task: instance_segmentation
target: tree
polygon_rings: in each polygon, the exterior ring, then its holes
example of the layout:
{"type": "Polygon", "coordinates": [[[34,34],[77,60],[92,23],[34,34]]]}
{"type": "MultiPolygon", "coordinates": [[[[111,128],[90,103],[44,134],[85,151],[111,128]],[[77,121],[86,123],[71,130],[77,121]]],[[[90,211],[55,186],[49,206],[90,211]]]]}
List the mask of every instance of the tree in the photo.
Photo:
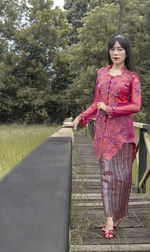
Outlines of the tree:
{"type": "Polygon", "coordinates": [[[65,0],[64,3],[64,9],[66,10],[68,23],[73,27],[72,31],[70,35],[70,45],[78,42],[77,33],[77,29],[83,26],[81,19],[87,15],[87,11],[88,5],[90,1],[91,0],[83,0],[85,1],[79,0],[75,0],[69,1],[71,0],[65,0]]]}
{"type": "MultiPolygon", "coordinates": [[[[3,114],[2,121],[7,120],[12,121],[16,120],[29,122],[31,123],[36,122],[40,123],[45,121],[49,122],[54,120],[53,116],[56,112],[59,105],[59,101],[53,101],[53,93],[54,89],[57,94],[61,93],[67,83],[66,79],[69,73],[64,71],[65,66],[62,67],[63,77],[61,73],[61,66],[59,73],[59,80],[62,85],[56,85],[56,79],[58,79],[57,64],[60,64],[64,55],[64,51],[68,42],[70,29],[66,21],[65,13],[59,8],[52,10],[52,1],[48,0],[47,1],[41,0],[30,0],[28,6],[26,6],[27,13],[22,13],[28,18],[28,24],[24,25],[20,28],[17,26],[13,36],[13,42],[6,56],[6,73],[4,81],[4,87],[2,90],[3,103],[2,116],[3,114]],[[53,107],[54,112],[50,111],[53,107]],[[9,107],[5,105],[9,103],[9,107]],[[66,73],[66,78],[64,77],[66,73]]],[[[68,63],[67,59],[63,62],[67,69],[68,63]]]]}
{"type": "Polygon", "coordinates": [[[64,89],[63,85],[63,80],[61,80],[62,86],[57,86],[56,79],[58,79],[58,74],[56,70],[56,57],[58,62],[64,52],[63,51],[66,46],[68,41],[67,37],[69,33],[69,27],[65,20],[65,15],[59,7],[54,10],[51,9],[52,5],[52,1],[41,1],[43,0],[35,1],[34,0],[30,1],[30,5],[32,5],[29,10],[30,25],[26,28],[21,30],[22,31],[17,31],[15,40],[16,44],[15,50],[20,52],[20,61],[17,69],[16,70],[16,74],[22,76],[24,78],[20,78],[20,87],[17,93],[17,97],[20,105],[19,109],[20,113],[24,114],[24,119],[30,122],[35,122],[52,121],[57,110],[58,104],[57,99],[54,104],[54,89],[57,94],[64,89]]]}
{"type": "Polygon", "coordinates": [[[150,2],[148,1],[147,0],[145,7],[143,11],[144,21],[144,30],[145,30],[142,43],[141,44],[141,54],[142,58],[141,63],[141,73],[142,83],[143,89],[142,87],[143,95],[143,111],[144,111],[146,115],[145,118],[145,122],[146,122],[150,123],[150,83],[150,25],[149,27],[150,19],[150,2]]]}
{"type": "Polygon", "coordinates": [[[14,58],[12,59],[11,49],[13,46],[13,41],[15,32],[18,26],[19,29],[19,27],[21,14],[20,13],[21,9],[20,8],[20,4],[15,0],[8,1],[4,0],[0,0],[0,41],[1,45],[0,50],[0,73],[1,71],[0,80],[0,105],[1,121],[6,121],[10,118],[10,114],[12,114],[12,106],[16,101],[15,92],[17,88],[17,85],[15,85],[14,78],[13,79],[11,73],[12,61],[15,65],[14,58]]]}
{"type": "Polygon", "coordinates": [[[124,0],[120,0],[120,11],[119,22],[118,33],[121,34],[122,34],[122,30],[123,18],[124,4],[124,0]]]}
{"type": "Polygon", "coordinates": [[[120,0],[91,0],[89,3],[88,11],[89,10],[93,9],[98,6],[101,7],[107,4],[110,5],[110,4],[114,4],[118,5],[118,4],[120,0]]]}

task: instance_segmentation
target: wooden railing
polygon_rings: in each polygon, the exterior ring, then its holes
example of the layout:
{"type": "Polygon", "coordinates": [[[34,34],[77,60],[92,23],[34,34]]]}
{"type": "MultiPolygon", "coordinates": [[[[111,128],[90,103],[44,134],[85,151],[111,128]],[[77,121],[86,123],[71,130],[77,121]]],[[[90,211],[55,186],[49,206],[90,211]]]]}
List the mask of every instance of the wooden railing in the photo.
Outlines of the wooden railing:
{"type": "Polygon", "coordinates": [[[147,124],[134,122],[134,127],[138,128],[139,130],[139,140],[137,144],[136,156],[138,167],[138,192],[142,192],[145,193],[146,191],[146,181],[147,179],[150,175],[150,167],[147,166],[147,152],[150,158],[150,142],[148,136],[148,132],[150,129],[150,125],[147,124]]]}
{"type": "MultiPolygon", "coordinates": [[[[148,154],[150,158],[150,142],[148,136],[148,132],[150,129],[150,125],[142,123],[134,122],[134,127],[139,129],[139,139],[137,143],[136,153],[135,157],[137,161],[138,169],[138,187],[137,189],[140,194],[140,192],[145,193],[146,191],[146,182],[148,178],[150,175],[150,166],[147,166],[147,154],[148,154]]],[[[94,132],[95,120],[92,120],[89,124],[89,130],[92,137],[94,137],[94,132]]]]}

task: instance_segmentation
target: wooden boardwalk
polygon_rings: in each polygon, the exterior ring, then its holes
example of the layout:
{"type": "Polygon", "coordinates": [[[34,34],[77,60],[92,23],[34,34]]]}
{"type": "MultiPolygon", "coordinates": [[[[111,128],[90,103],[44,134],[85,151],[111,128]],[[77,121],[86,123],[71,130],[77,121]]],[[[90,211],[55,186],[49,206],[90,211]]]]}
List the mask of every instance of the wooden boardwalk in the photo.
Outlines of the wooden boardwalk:
{"type": "Polygon", "coordinates": [[[83,135],[82,131],[77,131],[77,135],[73,147],[73,170],[72,179],[73,177],[72,186],[72,211],[71,234],[71,243],[70,252],[77,251],[91,252],[114,251],[150,251],[150,195],[136,193],[135,187],[133,184],[129,204],[129,215],[123,218],[125,220],[120,225],[120,226],[115,232],[115,238],[111,240],[103,239],[103,234],[100,230],[103,225],[105,224],[104,219],[103,207],[101,195],[100,173],[99,168],[99,164],[95,156],[92,151],[90,139],[86,136],[83,135]]]}

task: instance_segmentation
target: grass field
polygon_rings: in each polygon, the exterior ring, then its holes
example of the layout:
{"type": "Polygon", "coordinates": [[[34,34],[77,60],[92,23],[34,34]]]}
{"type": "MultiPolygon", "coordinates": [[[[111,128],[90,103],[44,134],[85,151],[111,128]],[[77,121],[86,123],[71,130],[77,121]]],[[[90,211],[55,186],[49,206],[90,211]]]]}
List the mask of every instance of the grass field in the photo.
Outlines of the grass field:
{"type": "Polygon", "coordinates": [[[13,124],[14,125],[0,125],[0,179],[4,176],[18,163],[29,153],[36,147],[44,141],[55,132],[58,130],[58,126],[34,125],[30,126],[13,124]]]}
{"type": "MultiPolygon", "coordinates": [[[[31,151],[55,132],[58,130],[58,126],[34,125],[30,126],[13,124],[14,125],[0,125],[0,179],[4,176],[31,151]]],[[[133,180],[136,185],[137,185],[138,177],[138,168],[136,160],[135,160],[133,164],[133,180]]],[[[146,184],[146,189],[147,193],[150,193],[150,177],[149,177],[146,184]]],[[[139,131],[139,130],[135,128],[136,139],[138,143],[139,131]]],[[[150,160],[148,156],[147,162],[148,168],[150,165],[150,160]]],[[[150,140],[150,136],[149,134],[149,138],[150,140]]]]}

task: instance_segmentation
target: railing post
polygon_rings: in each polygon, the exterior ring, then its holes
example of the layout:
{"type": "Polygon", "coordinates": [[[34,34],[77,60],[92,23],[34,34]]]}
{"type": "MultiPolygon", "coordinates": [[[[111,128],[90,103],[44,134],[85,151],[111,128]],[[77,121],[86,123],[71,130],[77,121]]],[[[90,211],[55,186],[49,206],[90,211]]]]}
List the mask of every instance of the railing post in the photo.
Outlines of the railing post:
{"type": "MultiPolygon", "coordinates": [[[[147,150],[144,139],[144,132],[148,130],[141,128],[140,129],[139,144],[139,163],[138,178],[138,185],[139,185],[141,178],[142,178],[147,166],[147,150]]],[[[146,191],[146,183],[143,183],[142,188],[142,192],[145,193],[146,191]]],[[[138,186],[138,191],[140,194],[140,190],[138,186]]]]}

